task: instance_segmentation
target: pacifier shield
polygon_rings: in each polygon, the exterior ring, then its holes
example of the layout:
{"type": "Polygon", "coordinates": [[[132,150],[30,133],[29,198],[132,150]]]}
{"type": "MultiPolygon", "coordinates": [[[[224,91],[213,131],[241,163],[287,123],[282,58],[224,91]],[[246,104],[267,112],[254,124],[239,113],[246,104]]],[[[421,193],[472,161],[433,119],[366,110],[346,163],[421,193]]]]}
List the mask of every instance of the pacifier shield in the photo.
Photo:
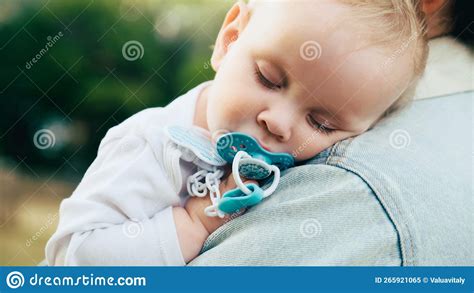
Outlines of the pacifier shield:
{"type": "Polygon", "coordinates": [[[206,163],[215,166],[222,166],[228,163],[218,154],[214,145],[212,144],[210,134],[206,130],[196,126],[186,127],[174,125],[164,127],[165,134],[175,143],[180,146],[190,150],[200,159],[206,163]]]}
{"type": "Polygon", "coordinates": [[[294,159],[289,153],[276,153],[270,152],[262,148],[256,140],[252,137],[243,133],[237,132],[231,132],[223,135],[219,137],[216,143],[217,152],[224,160],[231,164],[237,152],[244,151],[254,158],[262,160],[270,165],[274,165],[281,170],[294,166],[294,159]]]}

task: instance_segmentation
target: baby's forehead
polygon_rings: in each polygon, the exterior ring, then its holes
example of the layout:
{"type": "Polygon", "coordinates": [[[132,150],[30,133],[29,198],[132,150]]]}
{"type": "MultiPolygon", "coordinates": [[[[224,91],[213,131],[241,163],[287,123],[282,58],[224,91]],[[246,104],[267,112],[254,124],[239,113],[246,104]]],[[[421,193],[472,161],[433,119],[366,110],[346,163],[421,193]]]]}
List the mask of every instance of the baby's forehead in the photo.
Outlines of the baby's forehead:
{"type": "Polygon", "coordinates": [[[259,25],[265,26],[269,25],[281,27],[291,27],[319,29],[325,30],[333,24],[339,22],[343,16],[348,16],[353,10],[353,8],[336,0],[304,1],[257,1],[258,5],[251,6],[252,13],[252,17],[259,21],[259,25]],[[324,27],[320,26],[324,23],[324,27]]]}
{"type": "Polygon", "coordinates": [[[338,46],[331,47],[331,55],[345,54],[350,49],[355,49],[362,46],[362,40],[358,38],[358,34],[356,30],[352,28],[349,22],[344,20],[350,12],[350,8],[335,1],[316,1],[257,1],[258,5],[255,6],[253,12],[248,28],[248,34],[251,34],[251,43],[257,48],[279,54],[289,58],[300,58],[300,51],[304,50],[303,45],[306,44],[314,48],[321,47],[322,51],[330,40],[335,38],[339,42],[338,46]]]}

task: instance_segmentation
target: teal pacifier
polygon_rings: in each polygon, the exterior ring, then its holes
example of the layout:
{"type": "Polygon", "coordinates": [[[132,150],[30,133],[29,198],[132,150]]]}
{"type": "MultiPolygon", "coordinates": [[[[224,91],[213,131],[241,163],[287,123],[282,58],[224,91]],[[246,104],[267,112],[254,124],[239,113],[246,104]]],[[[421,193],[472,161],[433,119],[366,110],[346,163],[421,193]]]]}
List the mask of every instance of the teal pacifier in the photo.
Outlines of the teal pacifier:
{"type": "Polygon", "coordinates": [[[243,133],[234,132],[225,134],[218,138],[216,145],[217,152],[227,162],[232,164],[232,170],[235,182],[238,188],[226,192],[219,201],[217,206],[219,210],[225,213],[233,213],[240,209],[252,206],[257,204],[264,198],[272,194],[278,185],[280,177],[280,171],[288,168],[294,165],[294,159],[290,154],[284,153],[276,153],[270,152],[262,148],[254,138],[243,133]],[[249,179],[260,180],[270,177],[273,173],[274,177],[273,182],[265,191],[256,184],[243,184],[242,180],[239,175],[249,179]]]}

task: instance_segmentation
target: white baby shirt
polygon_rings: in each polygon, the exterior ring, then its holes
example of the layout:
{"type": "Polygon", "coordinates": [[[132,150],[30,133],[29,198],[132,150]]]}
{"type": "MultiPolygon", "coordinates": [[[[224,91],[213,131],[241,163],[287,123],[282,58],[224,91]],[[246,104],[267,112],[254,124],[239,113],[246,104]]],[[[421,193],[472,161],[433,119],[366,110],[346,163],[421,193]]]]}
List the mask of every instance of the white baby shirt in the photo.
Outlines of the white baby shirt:
{"type": "Polygon", "coordinates": [[[188,194],[186,188],[185,179],[197,170],[194,164],[180,160],[177,166],[172,154],[168,153],[165,146],[167,141],[163,128],[167,125],[192,126],[197,98],[202,90],[210,83],[206,81],[176,99],[167,106],[147,109],[134,115],[122,123],[110,129],[100,144],[97,156],[70,197],[62,201],[60,208],[60,220],[56,231],[47,243],[46,250],[46,258],[49,265],[64,265],[81,266],[102,265],[109,266],[143,265],[163,265],[172,266],[185,265],[178,240],[171,206],[183,206],[188,194]]]}

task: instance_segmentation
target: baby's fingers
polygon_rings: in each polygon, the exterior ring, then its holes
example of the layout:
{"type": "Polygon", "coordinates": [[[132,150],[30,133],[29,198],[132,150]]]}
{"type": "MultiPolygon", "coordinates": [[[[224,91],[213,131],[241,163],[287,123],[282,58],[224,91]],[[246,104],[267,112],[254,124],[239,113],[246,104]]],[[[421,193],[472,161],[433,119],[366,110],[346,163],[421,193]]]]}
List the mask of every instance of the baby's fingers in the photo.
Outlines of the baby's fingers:
{"type": "Polygon", "coordinates": [[[246,186],[248,184],[252,184],[252,183],[257,185],[258,186],[259,186],[258,182],[255,180],[247,180],[243,182],[246,186]]]}
{"type": "MultiPolygon", "coordinates": [[[[234,179],[233,173],[229,173],[231,174],[222,182],[221,187],[221,192],[222,194],[230,190],[234,189],[238,187],[234,179]]],[[[255,180],[251,180],[247,179],[249,180],[243,181],[244,185],[246,185],[252,183],[258,185],[258,182],[255,180]]]]}

